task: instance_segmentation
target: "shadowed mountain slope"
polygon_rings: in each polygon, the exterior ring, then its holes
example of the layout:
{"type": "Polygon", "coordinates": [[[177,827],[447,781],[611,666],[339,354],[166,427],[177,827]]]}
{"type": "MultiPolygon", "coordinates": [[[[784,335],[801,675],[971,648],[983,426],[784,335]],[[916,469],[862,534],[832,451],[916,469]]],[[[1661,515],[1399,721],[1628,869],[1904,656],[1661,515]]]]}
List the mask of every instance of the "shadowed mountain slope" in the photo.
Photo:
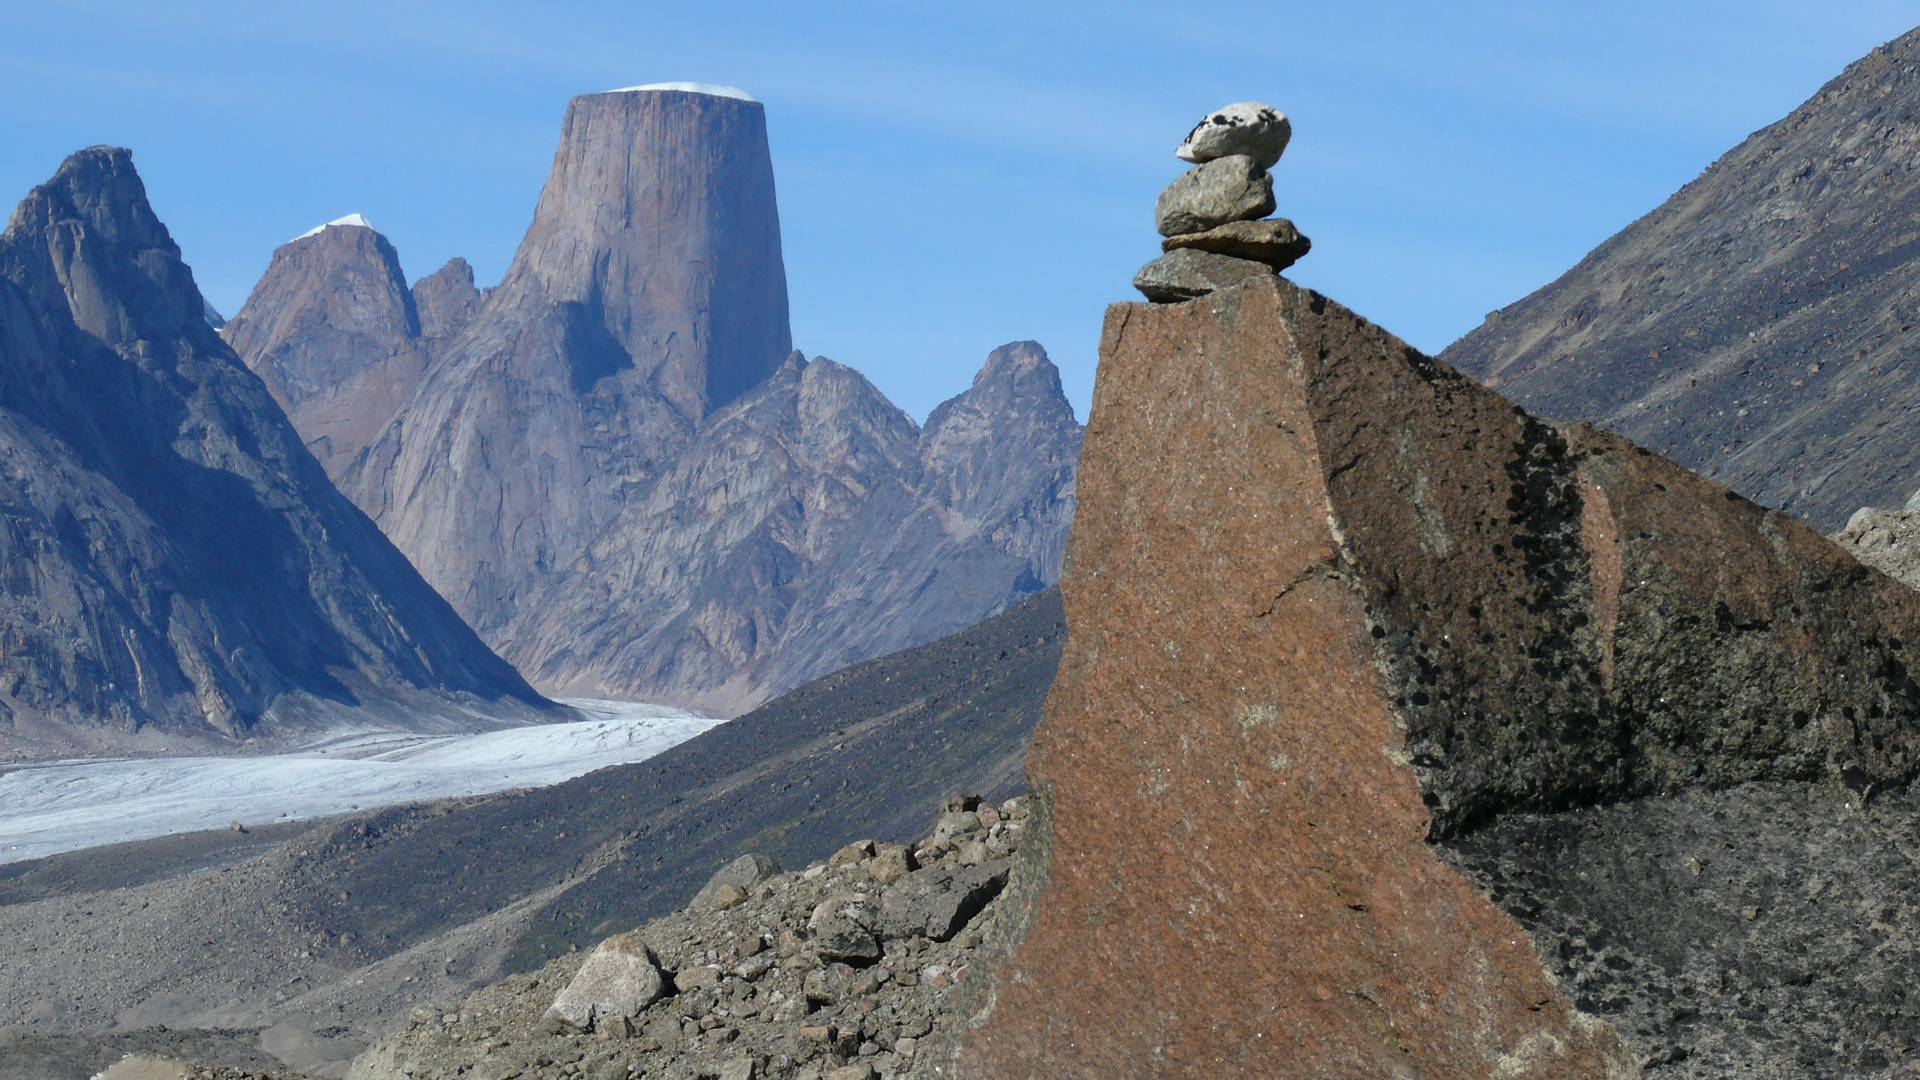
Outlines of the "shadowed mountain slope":
{"type": "Polygon", "coordinates": [[[324,723],[353,708],[364,722],[464,726],[487,719],[537,718],[554,710],[479,641],[366,518],[336,492],[261,383],[217,336],[179,250],[151,209],[127,151],[97,147],[72,156],[15,211],[0,242],[0,567],[8,586],[0,603],[0,715],[16,740],[99,747],[181,735],[236,740],[324,723]]]}
{"type": "Polygon", "coordinates": [[[1920,345],[1920,176],[1912,162],[1920,140],[1920,30],[1873,50],[1784,119],[1751,135],[1655,210],[1606,241],[1557,281],[1497,312],[1439,356],[1533,412],[1553,419],[1584,419],[1610,427],[1766,505],[1782,508],[1829,532],[1861,505],[1898,506],[1920,485],[1920,391],[1908,376],[1920,345]]]}

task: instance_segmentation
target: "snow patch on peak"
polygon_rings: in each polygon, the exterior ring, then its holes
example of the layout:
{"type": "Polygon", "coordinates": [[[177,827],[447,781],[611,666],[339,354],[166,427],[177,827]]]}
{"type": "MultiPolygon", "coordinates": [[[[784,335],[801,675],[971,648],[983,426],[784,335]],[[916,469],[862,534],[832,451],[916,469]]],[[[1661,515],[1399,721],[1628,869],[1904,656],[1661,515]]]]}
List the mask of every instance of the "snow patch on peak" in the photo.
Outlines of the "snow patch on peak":
{"type": "Polygon", "coordinates": [[[677,91],[732,98],[757,103],[757,100],[741,89],[723,85],[687,82],[662,82],[614,89],[605,92],[610,93],[619,93],[649,91],[677,91]]]}
{"type": "Polygon", "coordinates": [[[318,226],[298,236],[294,240],[304,239],[318,234],[328,227],[341,226],[356,226],[378,231],[364,216],[358,213],[353,213],[318,226]]]}

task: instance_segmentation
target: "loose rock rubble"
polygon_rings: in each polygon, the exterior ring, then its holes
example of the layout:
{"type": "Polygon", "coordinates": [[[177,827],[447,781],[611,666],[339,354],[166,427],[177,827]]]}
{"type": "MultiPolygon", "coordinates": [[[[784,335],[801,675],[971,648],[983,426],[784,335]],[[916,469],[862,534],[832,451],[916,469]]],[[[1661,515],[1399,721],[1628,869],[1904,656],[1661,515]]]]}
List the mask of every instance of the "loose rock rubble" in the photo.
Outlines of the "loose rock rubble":
{"type": "Polygon", "coordinates": [[[569,955],[480,991],[458,1005],[415,1010],[407,1028],[382,1040],[353,1063],[348,1080],[515,1080],[563,1076],[600,1080],[869,1080],[906,1074],[923,1039],[949,1026],[947,998],[998,916],[995,908],[1028,815],[1022,798],[997,806],[970,797],[948,801],[930,836],[914,846],[861,840],[794,874],[761,855],[746,856],[719,870],[688,907],[607,940],[590,953],[569,955]]]}
{"type": "Polygon", "coordinates": [[[1156,227],[1163,237],[1163,255],[1143,267],[1132,282],[1151,302],[1181,302],[1286,269],[1309,251],[1311,244],[1287,219],[1262,220],[1276,208],[1269,169],[1278,162],[1292,136],[1286,116],[1268,105],[1250,102],[1231,105],[1203,119],[1180,145],[1175,156],[1197,164],[1162,191],[1155,206],[1156,227]]]}

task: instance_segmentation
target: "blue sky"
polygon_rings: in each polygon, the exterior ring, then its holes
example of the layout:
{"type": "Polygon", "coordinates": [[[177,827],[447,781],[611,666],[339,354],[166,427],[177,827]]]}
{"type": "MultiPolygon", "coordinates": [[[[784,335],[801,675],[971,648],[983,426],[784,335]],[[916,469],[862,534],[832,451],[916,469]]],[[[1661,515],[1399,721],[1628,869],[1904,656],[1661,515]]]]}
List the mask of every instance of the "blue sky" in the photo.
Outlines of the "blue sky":
{"type": "Polygon", "coordinates": [[[576,3],[139,3],[11,4],[0,25],[0,196],[15,200],[75,149],[102,142],[127,145],[209,299],[231,315],[280,243],[331,217],[363,212],[394,241],[411,278],[463,254],[488,285],[502,273],[530,218],[569,96],[643,82],[682,80],[739,85],[767,103],[797,347],[856,366],[917,418],[966,385],[990,348],[1028,337],[1046,344],[1084,418],[1104,305],[1133,297],[1130,275],[1158,250],[1150,213],[1155,194],[1185,167],[1170,153],[1194,119],[1228,101],[1266,100],[1294,118],[1294,143],[1274,173],[1280,207],[1316,244],[1291,274],[1433,352],[1503,305],[1544,284],[1754,130],[1782,116],[1854,59],[1920,20],[1911,3],[1289,3],[859,5],[576,3]]]}

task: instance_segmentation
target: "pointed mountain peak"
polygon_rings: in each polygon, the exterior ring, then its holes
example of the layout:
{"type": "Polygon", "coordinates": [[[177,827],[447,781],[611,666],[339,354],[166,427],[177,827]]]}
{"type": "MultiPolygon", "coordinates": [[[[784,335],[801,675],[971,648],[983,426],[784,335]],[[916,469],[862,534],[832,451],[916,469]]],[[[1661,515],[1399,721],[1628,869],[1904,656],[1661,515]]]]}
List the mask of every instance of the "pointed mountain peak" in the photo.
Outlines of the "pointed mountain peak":
{"type": "Polygon", "coordinates": [[[22,285],[49,307],[64,306],[78,328],[112,346],[138,339],[174,337],[197,327],[197,333],[209,333],[204,320],[205,302],[168,231],[153,212],[127,149],[99,145],[70,155],[47,183],[34,188],[13,212],[5,236],[22,285]]]}
{"type": "Polygon", "coordinates": [[[421,336],[443,338],[457,334],[477,313],[484,295],[476,286],[473,269],[464,258],[456,256],[431,275],[414,283],[411,292],[418,313],[421,336]]]}
{"type": "Polygon", "coordinates": [[[330,228],[343,227],[354,227],[367,229],[374,232],[380,232],[364,216],[358,213],[353,213],[317,226],[294,238],[295,241],[318,235],[330,228]]]}

